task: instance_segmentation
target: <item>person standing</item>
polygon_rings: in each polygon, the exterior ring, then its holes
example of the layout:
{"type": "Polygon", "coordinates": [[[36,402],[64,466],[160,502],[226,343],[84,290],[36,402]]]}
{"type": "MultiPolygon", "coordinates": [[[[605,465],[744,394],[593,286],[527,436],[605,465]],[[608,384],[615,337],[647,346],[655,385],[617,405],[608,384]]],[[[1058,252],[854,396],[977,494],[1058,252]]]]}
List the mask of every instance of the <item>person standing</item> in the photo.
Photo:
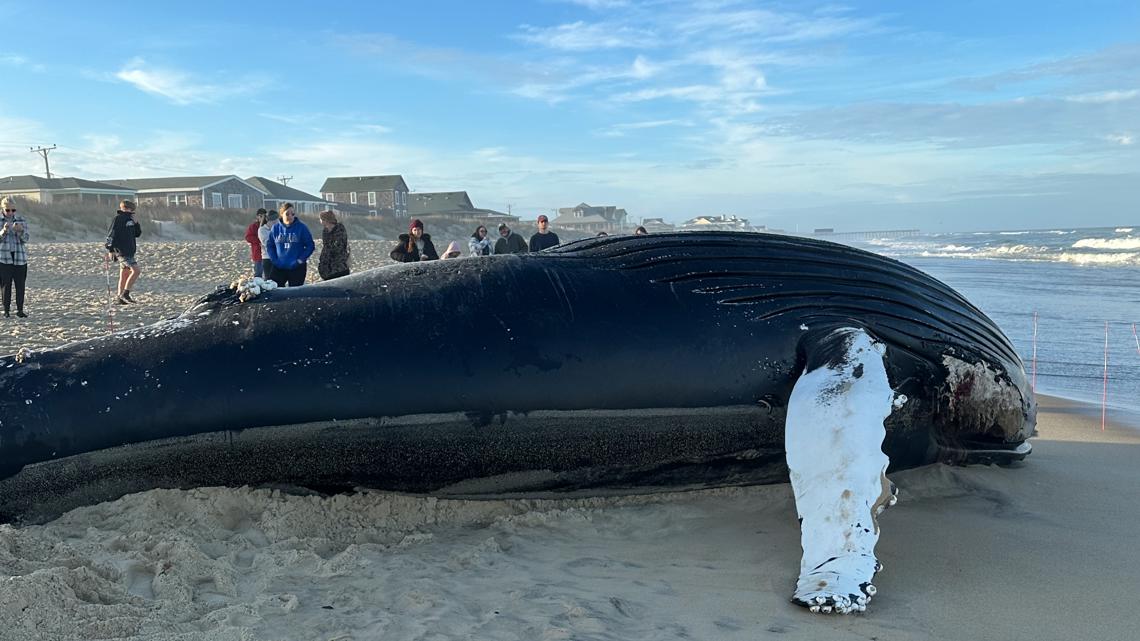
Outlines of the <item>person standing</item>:
{"type": "Polygon", "coordinates": [[[349,275],[350,271],[350,255],[346,229],[343,224],[338,221],[334,212],[330,210],[325,210],[318,215],[323,228],[322,235],[322,247],[318,263],[318,273],[323,280],[330,280],[349,275]]]}
{"type": "Polygon", "coordinates": [[[247,227],[244,238],[250,246],[251,258],[253,265],[253,273],[254,277],[264,277],[263,260],[263,246],[258,234],[258,230],[267,224],[267,211],[263,208],[259,208],[256,213],[255,220],[247,227]]]}
{"type": "Polygon", "coordinates": [[[141,235],[141,227],[134,218],[136,206],[132,200],[122,200],[110,227],[105,243],[105,247],[111,260],[120,262],[121,267],[116,299],[116,304],[123,305],[136,302],[129,293],[142,272],[136,260],[137,240],[141,235]]]}
{"type": "Polygon", "coordinates": [[[423,260],[438,260],[439,256],[429,234],[424,233],[424,224],[418,219],[413,219],[410,224],[408,234],[401,234],[397,244],[390,253],[390,257],[397,262],[417,262],[423,260]]]}
{"type": "Polygon", "coordinates": [[[500,238],[496,241],[494,254],[510,254],[527,253],[528,250],[527,243],[521,236],[513,232],[506,223],[501,223],[498,228],[500,238]]]}
{"type": "Polygon", "coordinates": [[[278,215],[276,210],[269,210],[266,216],[265,222],[258,230],[258,238],[260,242],[262,254],[262,266],[263,278],[268,280],[272,278],[273,267],[272,262],[268,256],[267,244],[269,239],[269,235],[273,225],[278,220],[278,215]]]}
{"type": "Polygon", "coordinates": [[[486,256],[494,253],[494,248],[492,240],[488,236],[488,231],[485,226],[479,225],[471,237],[468,242],[470,254],[473,256],[486,256]]]}
{"type": "Polygon", "coordinates": [[[0,285],[3,289],[4,317],[10,317],[13,284],[15,286],[17,317],[26,318],[24,310],[27,269],[27,259],[26,246],[29,236],[26,220],[17,211],[15,200],[10,198],[3,198],[0,202],[0,209],[2,209],[2,227],[0,227],[0,285]]]}
{"type": "Polygon", "coordinates": [[[537,225],[538,231],[531,237],[529,245],[529,252],[535,252],[540,251],[558,245],[560,242],[557,235],[550,231],[548,227],[548,217],[544,214],[537,217],[537,225]]]}
{"type": "Polygon", "coordinates": [[[267,253],[273,265],[272,279],[281,287],[289,286],[294,287],[304,285],[307,272],[307,261],[316,248],[310,231],[304,223],[297,218],[292,203],[285,203],[280,213],[280,220],[271,227],[266,247],[267,253]]]}

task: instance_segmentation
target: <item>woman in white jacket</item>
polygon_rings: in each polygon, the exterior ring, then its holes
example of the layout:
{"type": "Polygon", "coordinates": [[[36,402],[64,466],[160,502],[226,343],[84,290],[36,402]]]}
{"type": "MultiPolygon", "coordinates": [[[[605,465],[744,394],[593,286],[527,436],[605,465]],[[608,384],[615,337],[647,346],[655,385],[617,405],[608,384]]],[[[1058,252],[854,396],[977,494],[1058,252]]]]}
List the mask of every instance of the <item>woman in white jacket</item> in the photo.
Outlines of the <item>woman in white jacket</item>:
{"type": "Polygon", "coordinates": [[[471,256],[485,256],[494,254],[494,242],[488,236],[488,232],[486,226],[480,225],[475,231],[469,239],[469,250],[471,256]]]}

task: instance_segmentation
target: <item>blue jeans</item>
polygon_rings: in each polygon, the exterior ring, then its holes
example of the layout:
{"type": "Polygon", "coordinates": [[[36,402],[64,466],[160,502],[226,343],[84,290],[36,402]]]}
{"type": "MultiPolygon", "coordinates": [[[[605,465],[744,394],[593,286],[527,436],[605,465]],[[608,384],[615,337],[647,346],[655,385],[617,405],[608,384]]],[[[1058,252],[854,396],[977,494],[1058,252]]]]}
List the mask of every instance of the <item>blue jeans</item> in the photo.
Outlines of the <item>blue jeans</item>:
{"type": "Polygon", "coordinates": [[[253,273],[254,277],[264,277],[264,272],[263,265],[261,260],[253,260],[253,273]]]}

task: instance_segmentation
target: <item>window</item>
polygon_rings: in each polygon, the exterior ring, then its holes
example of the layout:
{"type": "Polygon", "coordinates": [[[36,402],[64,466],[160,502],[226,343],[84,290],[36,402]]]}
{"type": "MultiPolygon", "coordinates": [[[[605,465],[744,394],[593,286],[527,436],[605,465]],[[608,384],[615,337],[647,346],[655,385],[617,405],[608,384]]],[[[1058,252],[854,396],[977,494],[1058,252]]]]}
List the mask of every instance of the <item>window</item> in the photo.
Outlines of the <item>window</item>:
{"type": "Polygon", "coordinates": [[[216,208],[219,209],[223,207],[222,193],[218,192],[212,192],[211,194],[212,200],[211,204],[212,208],[216,208]]]}
{"type": "Polygon", "coordinates": [[[167,206],[184,206],[188,205],[188,195],[183,193],[184,194],[169,194],[167,198],[167,206]]]}
{"type": "Polygon", "coordinates": [[[350,192],[350,203],[353,204],[357,204],[357,193],[355,192],[350,192]]]}
{"type": "Polygon", "coordinates": [[[230,209],[241,209],[243,206],[243,196],[240,194],[227,194],[227,204],[230,209]]]}
{"type": "Polygon", "coordinates": [[[333,193],[325,193],[324,196],[325,200],[331,203],[336,201],[335,200],[335,194],[333,193]]]}
{"type": "Polygon", "coordinates": [[[369,214],[372,216],[376,216],[377,214],[377,210],[369,210],[369,214]]]}
{"type": "Polygon", "coordinates": [[[398,192],[399,197],[400,201],[400,204],[405,205],[406,205],[407,193],[405,192],[398,192]]]}
{"type": "Polygon", "coordinates": [[[376,191],[368,191],[368,206],[376,206],[377,200],[376,191]]]}

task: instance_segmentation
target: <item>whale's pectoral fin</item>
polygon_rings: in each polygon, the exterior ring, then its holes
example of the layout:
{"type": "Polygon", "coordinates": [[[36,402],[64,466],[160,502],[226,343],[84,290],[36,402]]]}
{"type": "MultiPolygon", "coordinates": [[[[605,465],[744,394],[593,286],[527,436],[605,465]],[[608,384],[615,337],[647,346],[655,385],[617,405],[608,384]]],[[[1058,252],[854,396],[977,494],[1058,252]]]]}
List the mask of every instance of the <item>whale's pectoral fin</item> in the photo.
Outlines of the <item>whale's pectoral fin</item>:
{"type": "Polygon", "coordinates": [[[886,348],[860,329],[843,328],[831,332],[809,348],[807,366],[795,385],[790,398],[785,430],[787,461],[800,522],[803,553],[799,578],[792,601],[816,612],[862,612],[876,591],[871,581],[881,566],[873,553],[879,534],[876,516],[895,501],[895,490],[885,474],[889,458],[881,451],[885,434],[884,421],[891,411],[893,398],[883,359],[886,348]]]}

